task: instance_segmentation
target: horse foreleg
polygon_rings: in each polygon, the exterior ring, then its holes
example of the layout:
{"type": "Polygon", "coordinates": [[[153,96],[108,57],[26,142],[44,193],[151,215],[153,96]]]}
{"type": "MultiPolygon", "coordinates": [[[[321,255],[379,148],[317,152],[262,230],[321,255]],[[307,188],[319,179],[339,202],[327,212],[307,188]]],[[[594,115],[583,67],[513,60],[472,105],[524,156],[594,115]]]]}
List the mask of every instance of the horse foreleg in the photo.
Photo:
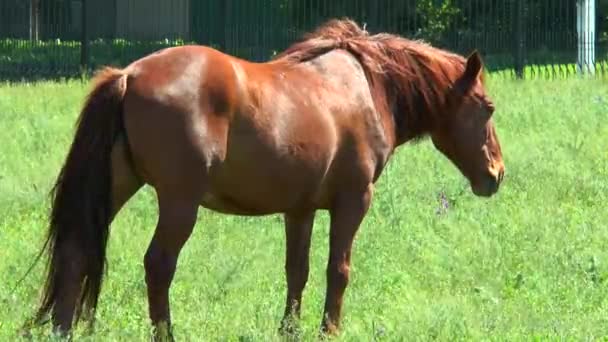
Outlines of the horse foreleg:
{"type": "Polygon", "coordinates": [[[309,255],[311,235],[315,214],[314,210],[301,214],[285,214],[285,220],[286,242],[286,260],[285,267],[287,282],[287,297],[284,315],[279,329],[282,334],[289,334],[295,332],[295,320],[300,317],[302,293],[305,287],[309,273],[309,255]]]}
{"type": "Polygon", "coordinates": [[[365,190],[358,193],[348,193],[338,197],[330,211],[331,224],[330,229],[330,247],[328,264],[327,269],[327,284],[326,297],[323,317],[321,325],[321,332],[332,335],[337,334],[340,326],[341,312],[344,293],[349,281],[350,269],[350,261],[352,245],[357,231],[370,205],[372,196],[372,187],[371,185],[365,190]]]}
{"type": "Polygon", "coordinates": [[[144,258],[145,276],[147,287],[149,310],[150,318],[154,327],[154,340],[161,341],[167,340],[172,341],[169,295],[169,289],[174,275],[179,254],[192,232],[197,216],[198,204],[193,200],[168,198],[159,193],[159,220],[154,235],[144,258]]]}

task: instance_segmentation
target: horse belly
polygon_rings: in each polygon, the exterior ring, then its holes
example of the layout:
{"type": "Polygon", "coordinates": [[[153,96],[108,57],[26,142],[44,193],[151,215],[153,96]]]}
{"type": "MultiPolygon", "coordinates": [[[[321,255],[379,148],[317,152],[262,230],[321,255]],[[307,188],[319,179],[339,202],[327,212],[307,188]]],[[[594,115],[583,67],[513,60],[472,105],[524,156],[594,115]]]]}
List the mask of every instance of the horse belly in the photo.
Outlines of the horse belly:
{"type": "Polygon", "coordinates": [[[213,168],[209,175],[209,190],[202,204],[213,209],[234,212],[240,211],[249,214],[266,214],[290,211],[301,206],[319,206],[327,190],[326,175],[333,154],[331,142],[321,138],[316,141],[302,141],[298,144],[288,143],[278,145],[259,138],[245,138],[241,134],[229,141],[225,159],[213,168]]]}
{"type": "Polygon", "coordinates": [[[316,206],[322,196],[324,176],[322,171],[314,172],[305,166],[299,167],[295,165],[281,165],[281,163],[252,162],[248,163],[240,163],[233,165],[224,165],[215,173],[211,174],[209,191],[203,197],[202,205],[215,210],[237,214],[256,215],[262,215],[289,211],[301,206],[316,206]]]}

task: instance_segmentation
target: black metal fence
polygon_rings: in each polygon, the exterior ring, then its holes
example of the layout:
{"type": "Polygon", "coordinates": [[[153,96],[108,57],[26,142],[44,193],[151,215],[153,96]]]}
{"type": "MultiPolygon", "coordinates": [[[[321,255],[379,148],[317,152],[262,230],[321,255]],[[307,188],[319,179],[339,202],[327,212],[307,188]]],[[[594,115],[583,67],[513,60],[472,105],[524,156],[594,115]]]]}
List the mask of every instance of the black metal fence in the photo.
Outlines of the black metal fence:
{"type": "Polygon", "coordinates": [[[558,77],[576,73],[578,68],[593,69],[596,75],[608,75],[608,0],[596,0],[595,32],[583,37],[577,29],[577,8],[584,0],[0,0],[0,79],[51,78],[75,76],[101,65],[123,66],[146,54],[164,47],[192,43],[210,45],[231,54],[255,61],[267,60],[322,22],[332,17],[350,17],[362,24],[372,33],[384,31],[397,33],[409,38],[422,38],[440,47],[464,54],[476,49],[481,52],[490,70],[527,77],[558,77]],[[595,48],[595,57],[584,59],[592,65],[580,65],[579,46],[582,42],[595,48]]]}

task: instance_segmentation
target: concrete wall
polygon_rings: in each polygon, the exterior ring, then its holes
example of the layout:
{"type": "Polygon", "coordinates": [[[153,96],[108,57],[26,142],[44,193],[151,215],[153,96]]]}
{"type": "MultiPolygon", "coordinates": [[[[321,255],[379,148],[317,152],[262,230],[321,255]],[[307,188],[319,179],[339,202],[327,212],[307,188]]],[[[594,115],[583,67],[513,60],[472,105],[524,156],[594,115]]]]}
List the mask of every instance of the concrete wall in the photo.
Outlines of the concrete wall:
{"type": "Polygon", "coordinates": [[[188,39],[190,35],[190,0],[120,0],[116,2],[116,37],[134,40],[159,40],[167,38],[172,39],[179,38],[188,39]]]}

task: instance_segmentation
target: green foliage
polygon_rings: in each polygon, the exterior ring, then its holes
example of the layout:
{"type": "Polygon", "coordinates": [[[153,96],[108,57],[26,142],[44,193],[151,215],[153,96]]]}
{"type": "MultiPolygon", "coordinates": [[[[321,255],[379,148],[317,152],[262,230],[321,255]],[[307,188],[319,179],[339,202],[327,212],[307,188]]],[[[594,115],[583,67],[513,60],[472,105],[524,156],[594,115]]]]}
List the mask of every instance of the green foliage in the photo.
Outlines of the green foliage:
{"type": "MultiPolygon", "coordinates": [[[[0,77],[19,80],[23,77],[36,76],[80,76],[80,60],[81,46],[79,41],[62,41],[58,39],[43,41],[39,41],[34,44],[28,40],[4,39],[0,41],[0,77]]],[[[90,42],[89,52],[90,58],[90,69],[93,70],[102,65],[125,66],[131,62],[148,54],[167,47],[197,43],[180,39],[153,41],[131,41],[123,39],[106,40],[102,39],[97,39],[90,42]]],[[[575,70],[571,64],[577,60],[574,52],[558,52],[543,50],[528,51],[526,56],[531,68],[538,68],[538,65],[544,65],[542,72],[527,74],[531,76],[540,75],[568,75],[573,74],[575,70]],[[568,68],[566,63],[571,63],[568,68]]],[[[488,70],[507,73],[512,66],[513,58],[511,52],[486,54],[483,58],[488,70]]],[[[259,49],[251,46],[240,46],[227,52],[246,59],[252,58],[259,49]]],[[[608,51],[598,50],[597,61],[597,69],[608,75],[608,51]]],[[[434,35],[438,40],[443,26],[438,25],[426,31],[425,35],[434,35]]],[[[271,58],[278,50],[269,50],[264,59],[271,58]]],[[[450,14],[428,14],[432,18],[450,14]]],[[[215,44],[210,45],[216,48],[223,48],[215,44]]],[[[463,53],[468,54],[472,50],[468,50],[463,53]]],[[[452,13],[447,8],[445,13],[452,13]]]]}
{"type": "Polygon", "coordinates": [[[437,42],[441,40],[444,34],[457,17],[461,10],[454,4],[452,0],[443,0],[439,1],[433,0],[421,0],[416,3],[416,11],[422,18],[425,23],[420,32],[421,35],[431,42],[437,42]]]}
{"type": "MultiPolygon", "coordinates": [[[[268,59],[329,18],[349,17],[366,26],[370,32],[394,32],[409,38],[424,39],[436,45],[461,54],[469,54],[474,48],[481,51],[491,71],[515,67],[514,37],[517,18],[522,18],[526,46],[521,64],[551,64],[554,70],[558,64],[567,64],[576,62],[576,13],[573,1],[562,1],[550,6],[551,0],[526,0],[520,17],[514,1],[498,0],[407,0],[391,1],[389,6],[383,1],[363,1],[353,5],[353,0],[309,1],[283,0],[251,0],[238,5],[222,1],[192,1],[188,19],[190,24],[188,41],[212,46],[242,58],[259,61],[268,59]]],[[[58,0],[42,4],[48,9],[41,11],[40,37],[44,40],[37,42],[19,39],[0,39],[0,74],[2,78],[77,76],[80,72],[80,33],[79,22],[70,23],[70,16],[65,13],[76,9],[69,1],[58,0]],[[67,40],[47,39],[51,37],[60,37],[67,40]]],[[[165,47],[186,44],[184,40],[128,41],[121,39],[94,39],[90,45],[90,67],[95,68],[101,65],[123,66],[144,55],[165,47]]],[[[119,34],[130,35],[129,30],[117,33],[114,4],[104,5],[104,1],[91,1],[89,9],[100,15],[91,16],[89,24],[89,37],[113,37],[119,34]]],[[[27,6],[8,4],[0,5],[0,18],[4,18],[2,34],[18,37],[28,37],[28,27],[11,18],[29,17],[27,6]]],[[[604,63],[608,58],[608,0],[597,0],[598,41],[596,54],[598,62],[604,63]]],[[[162,30],[158,28],[158,36],[163,37],[162,30]]]]}
{"type": "Polygon", "coordinates": [[[597,26],[598,37],[599,43],[603,45],[608,46],[608,0],[598,0],[596,6],[596,12],[598,13],[598,17],[596,22],[597,26]]]}
{"type": "MultiPolygon", "coordinates": [[[[608,154],[606,117],[608,102],[605,80],[506,81],[490,74],[488,89],[498,109],[494,116],[506,163],[506,179],[500,193],[492,199],[474,198],[461,174],[428,142],[400,148],[379,181],[373,205],[358,234],[353,255],[352,280],[345,297],[344,330],[338,341],[454,340],[600,340],[608,338],[608,252],[607,246],[608,154]]],[[[26,271],[42,243],[47,223],[48,192],[69,147],[77,114],[89,86],[77,82],[0,85],[0,194],[0,304],[0,341],[15,341],[19,326],[34,309],[42,282],[43,263],[18,287],[14,289],[16,280],[26,271]]],[[[279,341],[276,331],[283,308],[285,289],[283,261],[284,233],[280,215],[254,218],[222,215],[201,209],[195,232],[182,253],[170,296],[177,340],[279,341]]],[[[154,192],[146,187],[131,200],[113,224],[109,245],[109,271],[100,299],[100,309],[94,334],[87,337],[81,326],[76,332],[76,340],[109,341],[116,340],[143,341],[149,338],[143,257],[158,217],[154,192]]],[[[315,338],[324,299],[329,218],[320,211],[313,235],[310,278],[304,297],[302,325],[305,341],[315,338]]],[[[48,340],[49,328],[33,331],[34,340],[48,340]]]]}
{"type": "MultiPolygon", "coordinates": [[[[61,73],[78,71],[81,58],[81,44],[77,41],[62,41],[58,39],[43,41],[31,42],[27,40],[5,39],[0,41],[0,73],[26,73],[34,71],[41,73],[47,72],[52,73],[61,73]]],[[[163,48],[191,43],[180,39],[174,40],[148,41],[129,41],[122,39],[105,40],[100,38],[89,42],[90,65],[94,68],[101,65],[125,66],[132,61],[145,55],[163,48]]]]}

